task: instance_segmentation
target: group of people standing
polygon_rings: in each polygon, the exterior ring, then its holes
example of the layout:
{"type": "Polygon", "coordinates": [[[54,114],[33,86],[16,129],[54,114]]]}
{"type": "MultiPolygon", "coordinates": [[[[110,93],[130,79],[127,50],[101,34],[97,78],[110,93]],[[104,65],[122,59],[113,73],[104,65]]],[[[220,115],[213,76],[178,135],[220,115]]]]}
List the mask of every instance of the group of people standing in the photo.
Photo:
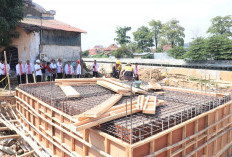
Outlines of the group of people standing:
{"type": "Polygon", "coordinates": [[[52,59],[51,62],[42,61],[42,65],[40,60],[36,60],[36,64],[34,66],[28,59],[25,65],[22,64],[22,61],[18,61],[18,63],[16,66],[16,73],[18,81],[18,84],[22,84],[27,82],[25,81],[28,81],[28,83],[33,83],[35,79],[37,81],[35,82],[55,81],[56,78],[60,79],[64,77],[65,75],[65,78],[70,78],[74,77],[79,78],[81,77],[81,67],[80,62],[78,59],[76,62],[76,69],[74,70],[73,66],[72,66],[70,61],[67,62],[67,64],[63,65],[62,61],[60,58],[56,63],[55,59],[52,59]]]}

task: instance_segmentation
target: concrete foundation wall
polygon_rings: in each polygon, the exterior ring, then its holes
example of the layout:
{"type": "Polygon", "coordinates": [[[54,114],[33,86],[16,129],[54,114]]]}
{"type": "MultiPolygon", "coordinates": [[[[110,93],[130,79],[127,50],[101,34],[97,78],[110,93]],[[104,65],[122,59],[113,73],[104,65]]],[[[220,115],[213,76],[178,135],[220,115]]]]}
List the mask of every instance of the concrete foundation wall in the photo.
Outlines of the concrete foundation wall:
{"type": "Polygon", "coordinates": [[[44,60],[48,60],[47,61],[52,59],[53,58],[55,59],[62,58],[64,62],[65,61],[72,60],[70,61],[76,60],[80,60],[80,54],[81,50],[80,46],[66,46],[50,45],[42,45],[40,46],[41,50],[41,53],[46,55],[46,58],[45,56],[44,60]]]}
{"type": "Polygon", "coordinates": [[[19,32],[19,38],[13,38],[10,46],[14,46],[14,47],[18,48],[18,53],[19,59],[23,61],[23,63],[26,63],[26,60],[30,60],[31,62],[35,62],[34,61],[36,57],[39,53],[39,51],[40,37],[39,32],[35,32],[27,33],[20,27],[16,27],[16,31],[19,32]]]}

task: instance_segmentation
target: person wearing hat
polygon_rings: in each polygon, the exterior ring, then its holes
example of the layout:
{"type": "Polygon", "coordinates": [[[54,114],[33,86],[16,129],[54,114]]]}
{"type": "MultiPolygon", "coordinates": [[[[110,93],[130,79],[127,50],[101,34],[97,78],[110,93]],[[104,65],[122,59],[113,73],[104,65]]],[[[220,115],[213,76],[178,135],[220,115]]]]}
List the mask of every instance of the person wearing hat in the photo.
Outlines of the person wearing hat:
{"type": "Polygon", "coordinates": [[[95,59],[94,62],[92,66],[93,68],[93,77],[98,77],[98,70],[99,66],[96,61],[95,59]]]}
{"type": "Polygon", "coordinates": [[[139,80],[139,72],[138,63],[135,63],[135,66],[133,70],[134,72],[134,76],[135,80],[139,80]]]}
{"type": "Polygon", "coordinates": [[[51,62],[50,67],[52,71],[52,79],[51,77],[52,81],[55,81],[56,75],[57,65],[54,58],[53,60],[52,58],[51,62]]]}
{"type": "Polygon", "coordinates": [[[33,75],[32,75],[34,71],[34,67],[33,66],[28,59],[27,62],[25,65],[25,71],[27,76],[28,82],[28,83],[32,83],[35,81],[33,79],[33,75]]]}
{"type": "Polygon", "coordinates": [[[22,84],[25,83],[25,68],[22,64],[22,62],[23,61],[19,60],[17,65],[16,66],[16,72],[18,83],[18,84],[22,84]]]}
{"type": "Polygon", "coordinates": [[[36,60],[36,63],[34,67],[35,68],[36,82],[41,82],[42,78],[42,70],[40,70],[44,68],[43,67],[40,63],[40,60],[36,60]]]}
{"type": "Polygon", "coordinates": [[[65,66],[65,72],[66,78],[72,78],[73,70],[73,66],[72,66],[70,61],[68,61],[68,62],[65,66]]]}
{"type": "Polygon", "coordinates": [[[115,78],[119,79],[121,70],[122,70],[121,62],[119,60],[115,62],[117,63],[115,64],[117,65],[113,66],[113,72],[112,76],[115,78]]]}
{"type": "Polygon", "coordinates": [[[63,66],[62,61],[59,57],[57,64],[57,78],[60,79],[63,77],[63,66]]]}
{"type": "Polygon", "coordinates": [[[125,80],[131,81],[133,78],[133,69],[131,65],[131,63],[127,63],[122,72],[121,73],[123,76],[125,80]]]}
{"type": "Polygon", "coordinates": [[[80,61],[78,59],[76,62],[77,66],[75,71],[76,77],[77,78],[81,78],[81,68],[80,61]]]}

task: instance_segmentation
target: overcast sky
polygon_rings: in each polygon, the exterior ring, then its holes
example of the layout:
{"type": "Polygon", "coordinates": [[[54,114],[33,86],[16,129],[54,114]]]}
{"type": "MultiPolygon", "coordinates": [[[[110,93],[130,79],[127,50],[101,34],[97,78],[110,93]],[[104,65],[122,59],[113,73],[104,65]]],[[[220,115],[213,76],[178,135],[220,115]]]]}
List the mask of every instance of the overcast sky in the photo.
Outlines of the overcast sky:
{"type": "MultiPolygon", "coordinates": [[[[143,25],[148,26],[148,22],[153,19],[160,20],[164,23],[173,18],[179,20],[181,25],[185,28],[185,41],[186,43],[191,41],[194,36],[207,36],[206,31],[210,24],[210,20],[216,16],[221,16],[232,15],[232,0],[32,0],[48,10],[56,10],[55,20],[56,19],[87,31],[88,33],[82,35],[82,49],[84,50],[89,49],[96,45],[102,45],[106,47],[115,42],[114,39],[116,36],[115,31],[117,26],[131,26],[133,33],[139,27],[143,25]]],[[[132,33],[130,33],[130,34],[133,40],[132,33]]]]}

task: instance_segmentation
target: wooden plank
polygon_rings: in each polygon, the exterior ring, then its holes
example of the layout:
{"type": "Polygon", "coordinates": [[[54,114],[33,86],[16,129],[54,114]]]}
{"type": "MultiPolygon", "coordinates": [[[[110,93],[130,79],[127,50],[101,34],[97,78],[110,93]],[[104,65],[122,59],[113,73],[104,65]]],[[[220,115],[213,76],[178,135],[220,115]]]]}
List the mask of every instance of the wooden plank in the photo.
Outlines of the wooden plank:
{"type": "Polygon", "coordinates": [[[98,105],[95,107],[83,113],[81,117],[92,117],[96,118],[103,114],[105,112],[111,107],[119,101],[122,97],[122,95],[116,94],[118,95],[114,95],[99,105],[98,105]]]}
{"type": "Polygon", "coordinates": [[[150,81],[150,83],[153,89],[156,90],[161,90],[162,88],[162,86],[160,84],[153,81],[150,81]]]}
{"type": "Polygon", "coordinates": [[[130,90],[119,86],[108,82],[106,81],[97,81],[97,84],[101,86],[111,90],[119,94],[123,92],[124,95],[126,92],[126,94],[130,94],[130,90]]]}
{"type": "Polygon", "coordinates": [[[67,96],[65,97],[71,98],[76,97],[80,97],[80,93],[79,93],[71,86],[59,85],[59,86],[65,94],[67,96]]]}
{"type": "Polygon", "coordinates": [[[11,138],[13,139],[17,138],[21,138],[21,136],[16,134],[17,135],[10,135],[4,136],[0,136],[0,140],[11,138]]]}

